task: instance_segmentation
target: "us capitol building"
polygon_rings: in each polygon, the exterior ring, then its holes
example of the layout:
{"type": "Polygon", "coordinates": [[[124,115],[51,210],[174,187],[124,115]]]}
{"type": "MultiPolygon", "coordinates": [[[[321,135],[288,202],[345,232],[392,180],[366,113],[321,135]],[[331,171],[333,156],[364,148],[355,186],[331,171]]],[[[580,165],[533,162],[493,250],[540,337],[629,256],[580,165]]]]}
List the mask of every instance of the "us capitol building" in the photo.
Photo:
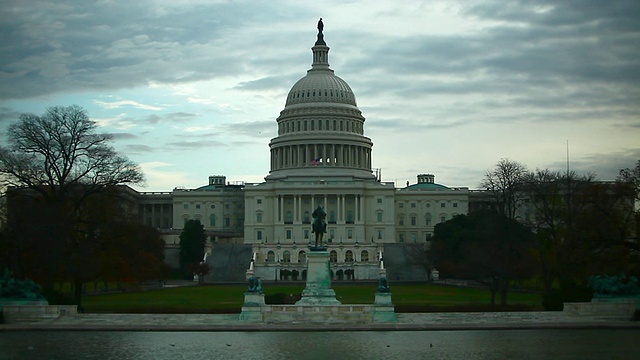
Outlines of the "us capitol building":
{"type": "Polygon", "coordinates": [[[319,21],[317,40],[312,48],[313,62],[306,75],[294,84],[287,96],[285,106],[277,119],[278,135],[270,141],[270,172],[261,183],[229,184],[224,176],[211,176],[207,185],[196,189],[177,189],[164,193],[139,193],[138,213],[143,223],[161,229],[167,246],[167,262],[177,267],[180,231],[188,219],[199,219],[211,239],[206,248],[211,280],[243,280],[247,271],[266,280],[303,280],[306,276],[306,255],[315,237],[311,229],[313,209],[321,205],[327,214],[327,231],[324,240],[330,254],[331,270],[335,280],[377,279],[383,261],[390,269],[392,278],[416,276],[405,264],[408,260],[406,244],[425,243],[432,236],[435,224],[469,212],[469,188],[451,188],[435,183],[433,174],[418,174],[416,183],[402,188],[395,187],[394,183],[381,181],[379,172],[372,169],[372,140],[365,135],[365,119],[357,106],[355,95],[347,82],[335,75],[329,64],[329,48],[324,40],[323,27],[319,21]]]}

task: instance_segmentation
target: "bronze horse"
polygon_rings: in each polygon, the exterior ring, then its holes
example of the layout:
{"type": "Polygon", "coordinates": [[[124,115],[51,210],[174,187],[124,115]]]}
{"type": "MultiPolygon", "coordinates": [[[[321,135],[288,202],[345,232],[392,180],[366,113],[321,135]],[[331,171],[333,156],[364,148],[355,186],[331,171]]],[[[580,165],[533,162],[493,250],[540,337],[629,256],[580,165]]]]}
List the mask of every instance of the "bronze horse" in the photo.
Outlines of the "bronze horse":
{"type": "Polygon", "coordinates": [[[319,248],[322,244],[322,240],[323,236],[326,232],[326,213],[322,207],[319,206],[313,211],[312,216],[314,220],[312,227],[312,232],[315,233],[315,248],[319,248]]]}

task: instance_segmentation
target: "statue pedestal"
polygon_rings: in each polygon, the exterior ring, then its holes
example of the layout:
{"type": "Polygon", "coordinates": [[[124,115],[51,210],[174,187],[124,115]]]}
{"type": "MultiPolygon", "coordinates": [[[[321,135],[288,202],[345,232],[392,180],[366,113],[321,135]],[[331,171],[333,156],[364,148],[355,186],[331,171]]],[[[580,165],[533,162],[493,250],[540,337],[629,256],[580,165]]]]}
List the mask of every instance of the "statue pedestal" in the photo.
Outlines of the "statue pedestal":
{"type": "Polygon", "coordinates": [[[244,301],[239,319],[242,321],[253,322],[263,322],[264,320],[263,314],[265,305],[264,294],[255,292],[245,292],[244,297],[244,301]]]}
{"type": "Polygon", "coordinates": [[[295,305],[337,305],[342,304],[336,299],[335,292],[331,287],[331,276],[329,262],[329,251],[310,251],[307,255],[307,262],[308,262],[306,286],[302,293],[302,298],[295,305]]]}
{"type": "Polygon", "coordinates": [[[375,299],[373,315],[372,320],[374,322],[394,322],[398,320],[395,314],[395,310],[390,292],[379,292],[377,291],[375,295],[375,299]]]}

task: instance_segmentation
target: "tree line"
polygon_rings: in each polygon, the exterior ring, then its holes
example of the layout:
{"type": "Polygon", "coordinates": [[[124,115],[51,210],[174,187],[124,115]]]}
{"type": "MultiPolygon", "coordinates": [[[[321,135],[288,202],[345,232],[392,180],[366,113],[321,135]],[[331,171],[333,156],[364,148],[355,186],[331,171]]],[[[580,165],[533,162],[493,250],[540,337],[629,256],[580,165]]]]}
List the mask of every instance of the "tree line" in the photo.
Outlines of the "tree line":
{"type": "Polygon", "coordinates": [[[529,171],[523,164],[503,158],[486,174],[480,186],[488,195],[487,208],[473,211],[436,225],[427,256],[431,266],[435,265],[445,276],[474,279],[488,286],[492,293],[492,304],[496,299],[496,294],[500,294],[500,304],[506,304],[508,291],[514,281],[536,278],[541,284],[546,309],[558,309],[564,301],[586,301],[590,299],[589,279],[592,275],[629,273],[640,274],[640,246],[637,240],[640,218],[636,205],[640,199],[640,159],[634,168],[622,169],[615,182],[599,182],[593,174],[579,175],[574,172],[561,172],[544,169],[529,171]]]}
{"type": "Polygon", "coordinates": [[[110,143],[113,136],[97,132],[97,124],[90,119],[86,111],[78,106],[48,108],[43,115],[22,114],[19,120],[7,128],[7,145],[0,147],[0,179],[5,190],[5,207],[7,211],[0,234],[0,269],[8,268],[15,278],[32,278],[44,287],[45,292],[51,292],[56,284],[67,282],[73,284],[75,302],[80,304],[83,283],[93,281],[120,282],[159,279],[167,275],[163,252],[164,244],[157,230],[141,225],[136,216],[136,202],[127,185],[144,183],[144,177],[138,165],[117,153],[110,143]]]}

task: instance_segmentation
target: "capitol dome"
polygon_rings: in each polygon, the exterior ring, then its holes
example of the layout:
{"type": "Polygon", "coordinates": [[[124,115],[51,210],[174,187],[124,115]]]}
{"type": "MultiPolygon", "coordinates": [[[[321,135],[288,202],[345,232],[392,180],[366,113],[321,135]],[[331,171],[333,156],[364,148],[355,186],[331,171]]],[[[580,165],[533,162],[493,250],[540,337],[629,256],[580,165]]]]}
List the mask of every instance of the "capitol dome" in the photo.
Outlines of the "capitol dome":
{"type": "Polygon", "coordinates": [[[286,106],[303,103],[321,102],[342,103],[357,106],[355,97],[352,90],[346,82],[339,77],[334,75],[332,71],[314,71],[311,69],[308,74],[297,82],[291,89],[287,97],[286,106]]]}
{"type": "Polygon", "coordinates": [[[364,135],[364,124],[365,120],[357,106],[355,95],[350,87],[344,80],[337,76],[329,66],[328,57],[329,48],[325,43],[322,31],[323,25],[319,22],[317,41],[312,48],[313,58],[312,68],[308,70],[306,75],[295,83],[287,95],[285,106],[277,119],[278,127],[278,136],[269,143],[271,154],[271,171],[265,180],[277,180],[311,178],[342,178],[375,179],[371,167],[371,157],[372,141],[364,135]]]}

